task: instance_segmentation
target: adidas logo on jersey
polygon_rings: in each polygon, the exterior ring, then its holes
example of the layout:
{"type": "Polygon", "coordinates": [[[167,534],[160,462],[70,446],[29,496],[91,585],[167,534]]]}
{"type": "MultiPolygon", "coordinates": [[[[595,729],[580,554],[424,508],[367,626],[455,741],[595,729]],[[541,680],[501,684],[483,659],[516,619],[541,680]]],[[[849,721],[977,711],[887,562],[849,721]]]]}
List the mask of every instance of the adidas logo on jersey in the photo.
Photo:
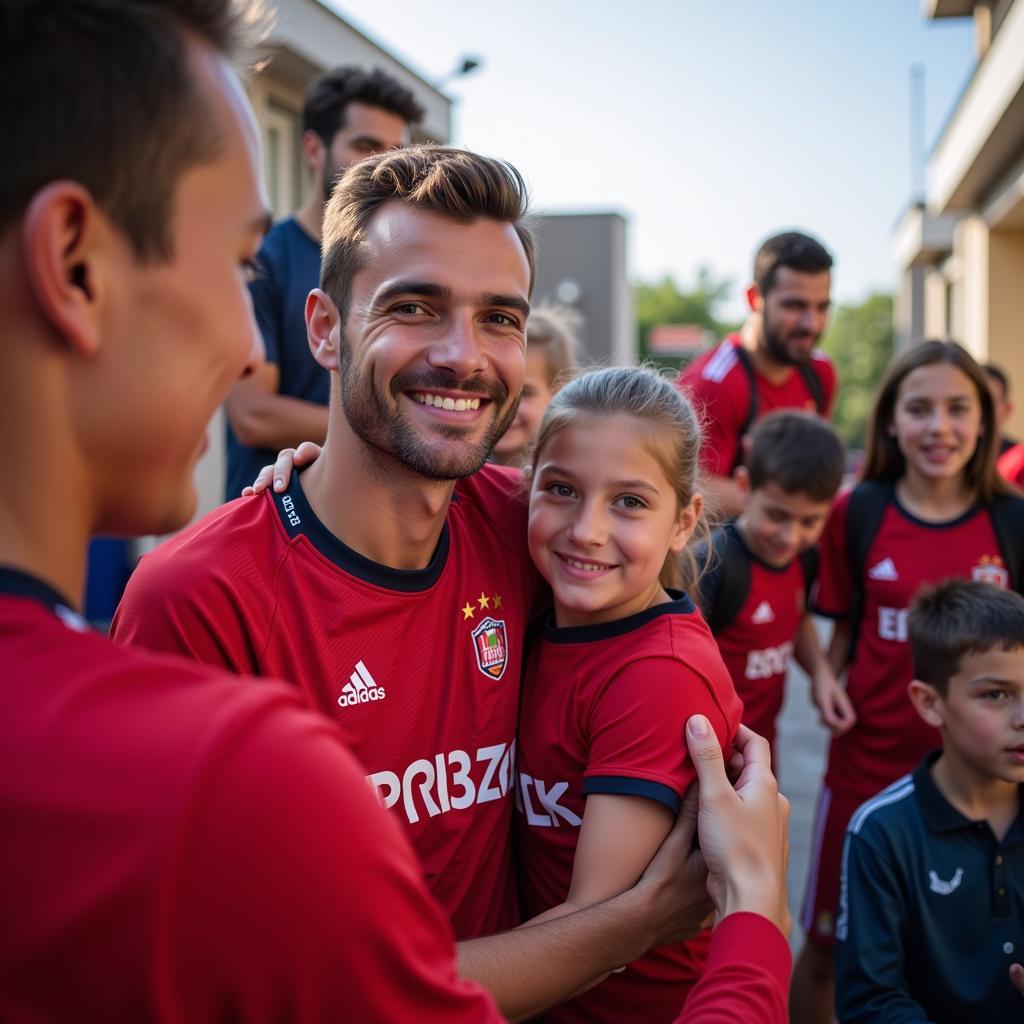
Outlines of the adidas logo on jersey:
{"type": "Polygon", "coordinates": [[[870,569],[867,574],[869,578],[884,581],[895,581],[899,579],[899,575],[891,557],[886,557],[870,569]]]}
{"type": "Polygon", "coordinates": [[[766,624],[774,621],[775,617],[772,607],[767,601],[762,601],[756,608],[751,617],[751,623],[758,625],[766,624]]]}
{"type": "Polygon", "coordinates": [[[383,687],[378,686],[363,662],[359,661],[348,682],[343,688],[337,702],[340,707],[346,707],[385,699],[386,694],[383,687]]]}

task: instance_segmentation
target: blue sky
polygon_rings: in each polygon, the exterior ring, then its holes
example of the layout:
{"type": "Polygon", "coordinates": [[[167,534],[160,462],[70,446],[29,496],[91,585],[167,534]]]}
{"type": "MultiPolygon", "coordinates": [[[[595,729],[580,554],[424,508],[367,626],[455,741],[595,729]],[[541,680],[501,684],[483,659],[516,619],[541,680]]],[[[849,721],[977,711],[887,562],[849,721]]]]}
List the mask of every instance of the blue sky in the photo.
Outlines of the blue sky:
{"type": "Polygon", "coordinates": [[[893,228],[910,198],[909,68],[917,62],[926,68],[926,139],[931,145],[967,80],[974,62],[971,20],[928,21],[916,0],[517,0],[516,4],[488,0],[329,0],[343,16],[431,80],[439,79],[466,53],[483,57],[484,68],[445,87],[457,99],[454,142],[516,163],[530,184],[536,208],[543,211],[616,210],[630,218],[630,270],[632,278],[654,279],[667,272],[686,285],[702,263],[733,282],[733,299],[723,314],[738,316],[754,250],[761,239],[779,228],[801,227],[819,236],[836,256],[834,298],[857,302],[875,288],[894,288],[893,228]]]}

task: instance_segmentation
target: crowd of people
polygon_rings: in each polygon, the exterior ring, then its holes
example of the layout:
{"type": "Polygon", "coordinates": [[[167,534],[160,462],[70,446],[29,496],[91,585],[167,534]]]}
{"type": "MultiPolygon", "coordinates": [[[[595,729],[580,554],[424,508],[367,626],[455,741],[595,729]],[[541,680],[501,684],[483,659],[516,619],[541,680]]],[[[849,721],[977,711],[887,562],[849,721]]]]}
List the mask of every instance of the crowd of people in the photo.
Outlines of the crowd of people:
{"type": "Polygon", "coordinates": [[[410,93],[383,73],[341,68],[317,80],[306,99],[304,147],[316,184],[308,203],[269,232],[256,126],[238,76],[261,32],[256,8],[229,0],[82,0],[5,9],[0,51],[12,74],[12,143],[20,156],[0,173],[3,430],[12,486],[0,502],[0,646],[4,654],[0,856],[0,1018],[12,1020],[693,1022],[1014,1020],[1024,1015],[1024,498],[996,469],[1003,420],[997,380],[954,341],[924,341],[895,356],[877,390],[859,482],[841,493],[846,453],[827,419],[841,382],[817,345],[829,318],[832,254],[806,233],[775,234],[757,251],[745,325],[671,380],[647,367],[580,369],[579,320],[531,302],[537,261],[523,180],[511,165],[462,150],[407,144],[421,111],[410,93]],[[802,922],[806,935],[792,978],[785,874],[788,806],[772,775],[786,674],[795,659],[831,738],[802,922]],[[191,478],[212,410],[226,398],[231,444],[227,503],[141,559],[106,638],[91,632],[75,610],[93,533],[168,533],[188,521],[195,501],[191,478]],[[825,650],[811,613],[835,620],[825,650]]]}

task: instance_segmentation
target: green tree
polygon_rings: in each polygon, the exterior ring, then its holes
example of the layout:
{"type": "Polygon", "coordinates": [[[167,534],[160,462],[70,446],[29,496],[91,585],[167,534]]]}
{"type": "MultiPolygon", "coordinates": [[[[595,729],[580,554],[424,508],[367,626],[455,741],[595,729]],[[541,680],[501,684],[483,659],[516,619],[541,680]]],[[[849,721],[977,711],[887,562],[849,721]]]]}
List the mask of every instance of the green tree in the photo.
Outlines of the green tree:
{"type": "Polygon", "coordinates": [[[836,308],[831,325],[822,340],[821,348],[834,360],[838,377],[838,394],[832,422],[849,448],[863,448],[865,443],[865,429],[879,381],[893,353],[894,341],[892,295],[875,293],[859,305],[844,305],[836,308]]]}
{"type": "Polygon", "coordinates": [[[642,358],[669,367],[678,368],[680,359],[651,355],[647,345],[648,333],[653,326],[660,324],[697,324],[708,327],[718,338],[728,331],[728,325],[718,319],[716,313],[722,302],[728,299],[733,283],[727,279],[716,279],[708,266],[700,266],[695,285],[691,290],[682,290],[669,274],[656,283],[639,283],[633,288],[639,353],[642,358]]]}

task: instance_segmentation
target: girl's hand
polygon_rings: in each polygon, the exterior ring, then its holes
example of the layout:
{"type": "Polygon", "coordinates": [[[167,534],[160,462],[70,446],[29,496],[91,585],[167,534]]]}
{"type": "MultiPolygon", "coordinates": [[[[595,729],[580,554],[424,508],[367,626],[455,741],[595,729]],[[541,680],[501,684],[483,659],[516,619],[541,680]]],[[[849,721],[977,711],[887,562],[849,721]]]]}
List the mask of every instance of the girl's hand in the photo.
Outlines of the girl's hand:
{"type": "Polygon", "coordinates": [[[273,466],[263,466],[253,484],[245,487],[241,492],[242,496],[249,496],[263,492],[273,483],[273,490],[279,493],[285,491],[290,481],[293,470],[311,464],[322,454],[323,447],[312,442],[303,442],[296,448],[286,448],[279,453],[273,466]]]}
{"type": "Polygon", "coordinates": [[[1015,963],[1010,966],[1009,971],[1010,980],[1014,987],[1024,995],[1024,966],[1015,963]]]}
{"type": "Polygon", "coordinates": [[[846,733],[856,724],[857,716],[846,690],[839,683],[829,669],[822,669],[812,677],[812,699],[819,712],[820,721],[837,737],[846,733]]]}

